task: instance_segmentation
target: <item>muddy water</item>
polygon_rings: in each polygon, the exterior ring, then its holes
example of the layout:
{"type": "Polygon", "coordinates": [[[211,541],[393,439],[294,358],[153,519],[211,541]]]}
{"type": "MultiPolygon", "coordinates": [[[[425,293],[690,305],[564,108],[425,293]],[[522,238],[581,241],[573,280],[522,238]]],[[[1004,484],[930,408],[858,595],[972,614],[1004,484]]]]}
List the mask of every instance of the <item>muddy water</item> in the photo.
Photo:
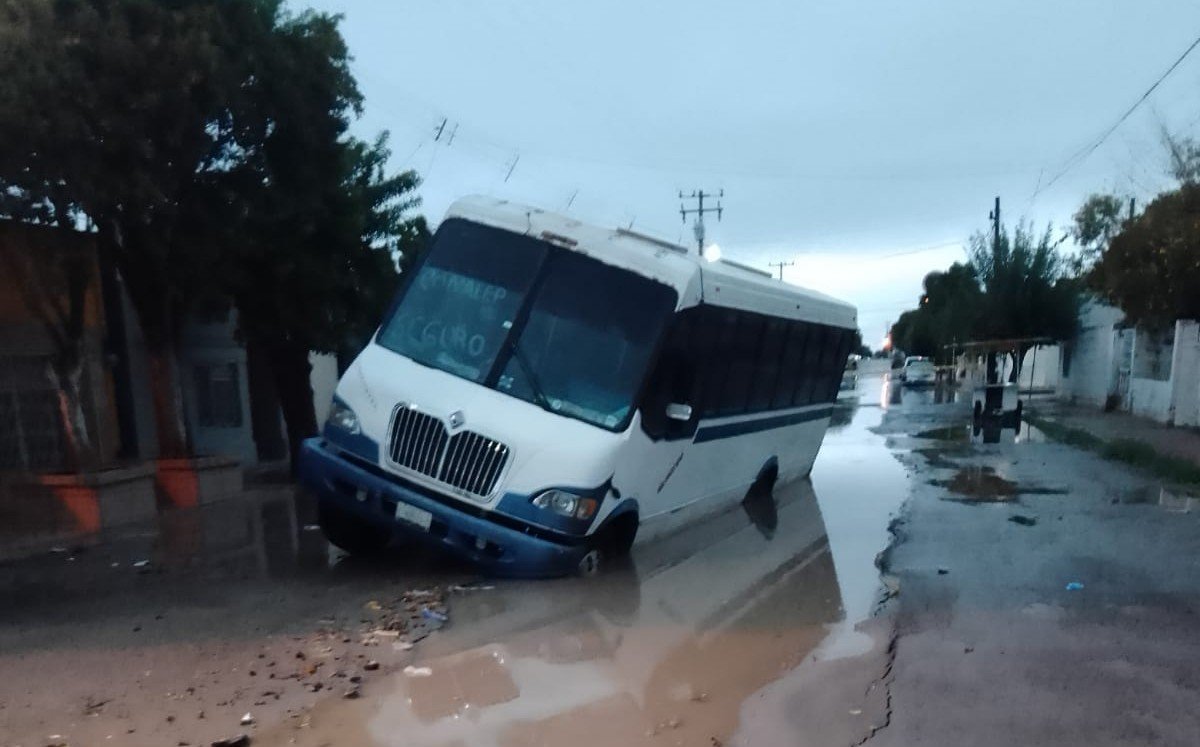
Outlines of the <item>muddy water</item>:
{"type": "Polygon", "coordinates": [[[634,554],[630,566],[591,580],[498,584],[491,590],[462,593],[451,599],[451,626],[419,645],[407,667],[369,686],[358,701],[328,701],[312,711],[302,723],[259,735],[256,744],[355,744],[388,746],[720,744],[729,740],[738,726],[746,700],[813,660],[859,655],[874,642],[855,628],[870,614],[879,595],[879,578],[872,560],[888,541],[887,522],[906,492],[904,472],[868,428],[879,421],[879,408],[862,408],[830,432],[812,481],[800,482],[634,554]]]}

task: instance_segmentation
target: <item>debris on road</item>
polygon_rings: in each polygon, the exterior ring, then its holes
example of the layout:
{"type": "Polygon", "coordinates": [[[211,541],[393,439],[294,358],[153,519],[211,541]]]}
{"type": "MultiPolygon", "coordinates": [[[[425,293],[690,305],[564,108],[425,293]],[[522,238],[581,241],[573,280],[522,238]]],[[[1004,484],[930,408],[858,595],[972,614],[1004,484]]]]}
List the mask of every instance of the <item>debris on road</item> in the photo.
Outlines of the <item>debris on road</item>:
{"type": "Polygon", "coordinates": [[[369,660],[363,667],[364,671],[375,671],[380,668],[380,664],[374,660],[369,660]]]}
{"type": "Polygon", "coordinates": [[[1065,590],[1070,591],[1078,591],[1084,589],[1084,584],[1077,581],[1073,581],[1066,584],[1065,590]]]}
{"type": "Polygon", "coordinates": [[[417,667],[410,665],[404,668],[403,672],[407,677],[420,678],[432,676],[433,673],[431,668],[427,667],[417,667]]]}
{"type": "Polygon", "coordinates": [[[248,713],[244,714],[240,720],[240,724],[244,726],[253,725],[255,722],[255,720],[251,713],[247,712],[248,713]]]}
{"type": "Polygon", "coordinates": [[[1009,517],[1008,521],[1018,524],[1022,526],[1031,527],[1037,524],[1037,518],[1020,514],[1016,514],[1009,517]]]}
{"type": "Polygon", "coordinates": [[[245,734],[240,734],[229,738],[216,740],[211,743],[211,747],[248,747],[251,743],[251,738],[245,734]]]}

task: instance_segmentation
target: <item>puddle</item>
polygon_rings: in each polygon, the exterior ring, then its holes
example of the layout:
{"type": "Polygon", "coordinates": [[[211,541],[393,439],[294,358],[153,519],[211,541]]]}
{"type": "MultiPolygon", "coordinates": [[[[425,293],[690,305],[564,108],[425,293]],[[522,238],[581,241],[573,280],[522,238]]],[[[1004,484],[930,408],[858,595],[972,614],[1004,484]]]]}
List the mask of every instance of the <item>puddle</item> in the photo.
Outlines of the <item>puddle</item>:
{"type": "Polygon", "coordinates": [[[931,484],[943,487],[971,502],[1008,502],[1016,499],[1019,492],[1017,484],[995,474],[994,469],[987,467],[970,466],[960,469],[952,478],[945,480],[932,480],[931,484]]]}
{"type": "Polygon", "coordinates": [[[859,408],[849,424],[828,436],[811,479],[750,497],[735,509],[661,541],[637,546],[629,567],[588,580],[566,579],[550,582],[497,582],[495,590],[455,598],[452,627],[421,643],[411,664],[428,676],[394,675],[363,700],[324,702],[312,713],[311,728],[260,735],[255,744],[462,745],[607,745],[716,744],[731,738],[746,700],[815,658],[830,660],[865,653],[874,643],[858,626],[872,614],[880,595],[880,578],[873,559],[889,541],[888,522],[908,494],[905,470],[868,426],[877,424],[881,410],[859,408]]]}
{"type": "Polygon", "coordinates": [[[959,443],[970,443],[970,431],[968,426],[962,425],[960,426],[948,426],[926,430],[915,434],[914,438],[927,439],[959,443]]]}
{"type": "Polygon", "coordinates": [[[986,466],[968,466],[960,469],[952,478],[943,480],[930,480],[929,484],[945,488],[960,497],[952,500],[975,503],[1001,503],[1015,501],[1019,495],[1066,495],[1068,491],[1061,488],[1022,485],[998,476],[993,468],[986,466]]]}

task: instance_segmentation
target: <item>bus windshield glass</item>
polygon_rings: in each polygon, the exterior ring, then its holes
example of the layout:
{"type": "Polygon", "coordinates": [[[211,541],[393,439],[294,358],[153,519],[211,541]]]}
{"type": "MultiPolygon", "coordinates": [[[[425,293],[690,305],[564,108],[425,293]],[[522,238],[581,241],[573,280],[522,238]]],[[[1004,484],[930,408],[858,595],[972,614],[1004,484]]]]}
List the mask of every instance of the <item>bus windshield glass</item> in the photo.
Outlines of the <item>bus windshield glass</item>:
{"type": "Polygon", "coordinates": [[[675,305],[677,296],[671,287],[539,240],[459,220],[450,220],[439,229],[430,252],[378,333],[378,344],[422,364],[498,390],[548,410],[612,430],[625,428],[657,341],[675,305]]]}
{"type": "Polygon", "coordinates": [[[418,362],[481,384],[491,371],[550,247],[542,242],[456,219],[443,223],[426,258],[378,335],[377,343],[418,362]]]}
{"type": "Polygon", "coordinates": [[[498,382],[499,389],[557,412],[612,430],[621,429],[627,422],[656,343],[676,302],[675,292],[667,286],[573,252],[559,251],[548,261],[540,287],[532,301],[527,320],[512,344],[513,351],[498,382]]]}

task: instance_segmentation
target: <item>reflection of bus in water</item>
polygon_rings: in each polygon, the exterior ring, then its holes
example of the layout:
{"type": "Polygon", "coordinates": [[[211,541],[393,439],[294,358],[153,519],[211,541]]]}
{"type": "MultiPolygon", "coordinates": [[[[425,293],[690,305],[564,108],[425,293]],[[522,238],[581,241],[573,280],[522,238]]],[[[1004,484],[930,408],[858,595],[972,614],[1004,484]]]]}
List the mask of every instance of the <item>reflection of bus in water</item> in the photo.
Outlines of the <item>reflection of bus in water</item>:
{"type": "MultiPolygon", "coordinates": [[[[719,538],[709,543],[690,541],[693,553],[621,585],[636,596],[614,605],[615,587],[583,585],[593,591],[573,596],[561,585],[546,592],[564,597],[536,618],[521,604],[505,604],[506,591],[482,592],[454,604],[487,606],[496,611],[479,620],[492,634],[466,650],[417,661],[415,666],[429,668],[428,677],[397,676],[367,725],[373,743],[410,747],[477,745],[664,744],[710,744],[710,737],[728,738],[744,700],[804,660],[826,637],[829,624],[841,619],[841,597],[820,510],[807,480],[781,490],[775,533],[727,514],[700,527],[719,538]],[[665,723],[672,733],[653,735],[665,723]]],[[[511,593],[523,602],[530,594],[525,588],[511,593]]],[[[636,551],[637,566],[654,565],[636,551]]]]}
{"type": "Polygon", "coordinates": [[[411,273],[376,335],[340,380],[322,437],[306,443],[301,456],[301,479],[319,495],[324,529],[334,543],[352,552],[372,551],[386,544],[395,529],[449,548],[499,573],[541,575],[591,567],[603,553],[625,551],[637,537],[648,538],[742,498],[754,482],[786,482],[809,473],[824,433],[857,323],[853,307],[726,261],[707,262],[679,247],[625,231],[594,228],[565,217],[492,199],[472,198],[454,204],[419,266],[411,273]]]}

